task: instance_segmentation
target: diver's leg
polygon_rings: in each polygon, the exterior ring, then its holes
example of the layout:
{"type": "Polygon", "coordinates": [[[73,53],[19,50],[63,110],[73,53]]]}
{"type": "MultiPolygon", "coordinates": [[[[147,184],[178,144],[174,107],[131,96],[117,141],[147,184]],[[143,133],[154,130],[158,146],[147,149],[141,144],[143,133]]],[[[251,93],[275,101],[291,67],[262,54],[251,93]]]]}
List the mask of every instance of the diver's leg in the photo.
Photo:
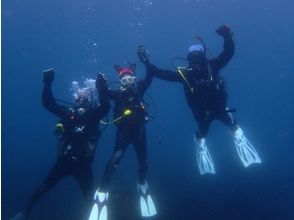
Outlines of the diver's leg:
{"type": "Polygon", "coordinates": [[[92,202],[92,196],[94,192],[94,178],[92,165],[93,161],[93,156],[97,143],[97,138],[92,139],[87,142],[86,146],[82,146],[86,149],[85,150],[84,152],[85,158],[77,163],[77,165],[72,171],[73,176],[75,177],[78,182],[82,192],[87,202],[92,202]]]}
{"type": "Polygon", "coordinates": [[[134,133],[132,138],[132,142],[134,146],[137,158],[139,164],[138,175],[138,180],[140,184],[144,183],[146,180],[147,172],[148,168],[147,155],[147,143],[145,126],[143,125],[134,131],[134,133]]]}
{"type": "Polygon", "coordinates": [[[82,192],[85,198],[88,203],[92,203],[93,199],[92,198],[94,191],[94,179],[92,165],[92,160],[88,160],[90,161],[80,161],[78,165],[73,172],[73,176],[77,179],[78,182],[82,192]]]}
{"type": "Polygon", "coordinates": [[[257,152],[253,146],[250,142],[245,136],[242,129],[240,127],[234,119],[231,113],[227,111],[222,115],[220,119],[223,123],[230,127],[231,131],[233,132],[235,148],[236,148],[238,155],[244,167],[247,167],[255,163],[261,163],[261,160],[257,152]]]}
{"type": "Polygon", "coordinates": [[[128,136],[128,132],[127,134],[126,128],[118,128],[115,141],[115,147],[112,155],[106,166],[102,180],[102,184],[101,185],[99,191],[107,191],[107,190],[110,180],[112,174],[117,167],[127,147],[130,142],[128,136]]]}
{"type": "Polygon", "coordinates": [[[149,192],[149,186],[146,180],[147,174],[148,165],[147,158],[147,146],[146,133],[144,123],[137,128],[133,131],[132,136],[132,142],[134,146],[139,165],[138,174],[138,189],[140,196],[140,208],[142,217],[150,217],[156,215],[157,213],[153,200],[149,192]]]}
{"type": "Polygon", "coordinates": [[[212,158],[207,147],[205,137],[207,136],[209,128],[210,125],[212,120],[206,117],[204,118],[198,122],[198,128],[194,137],[194,143],[196,150],[196,156],[198,168],[201,175],[208,173],[215,174],[215,169],[212,158]]]}
{"type": "Polygon", "coordinates": [[[51,170],[48,175],[42,183],[32,195],[29,201],[24,210],[25,214],[28,216],[30,216],[32,209],[36,202],[47,192],[52,188],[63,178],[67,175],[68,175],[67,171],[66,162],[60,159],[58,159],[51,170]]]}
{"type": "Polygon", "coordinates": [[[108,216],[108,188],[111,176],[114,171],[118,165],[118,164],[122,157],[129,143],[127,129],[128,128],[120,127],[117,130],[114,151],[105,169],[104,174],[102,179],[102,183],[99,188],[95,191],[94,198],[94,204],[91,211],[89,218],[89,220],[107,220],[108,216]]]}
{"type": "Polygon", "coordinates": [[[220,121],[230,128],[232,132],[234,132],[238,129],[238,125],[231,112],[229,112],[229,108],[227,106],[226,109],[225,109],[223,114],[221,114],[221,116],[219,118],[220,121]]]}
{"type": "Polygon", "coordinates": [[[211,119],[205,117],[205,118],[199,120],[198,123],[198,127],[196,133],[196,137],[197,139],[206,138],[206,137],[208,133],[211,122],[212,122],[211,119]]]}

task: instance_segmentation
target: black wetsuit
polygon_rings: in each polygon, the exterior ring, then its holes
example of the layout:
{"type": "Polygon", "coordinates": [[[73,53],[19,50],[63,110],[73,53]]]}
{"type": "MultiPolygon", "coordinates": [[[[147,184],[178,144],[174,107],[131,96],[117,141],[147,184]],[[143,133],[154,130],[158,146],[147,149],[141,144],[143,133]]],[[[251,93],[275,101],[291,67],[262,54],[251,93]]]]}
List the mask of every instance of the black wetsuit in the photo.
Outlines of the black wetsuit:
{"type": "Polygon", "coordinates": [[[223,78],[220,76],[219,71],[227,64],[234,54],[234,42],[231,36],[224,37],[224,50],[218,57],[207,61],[197,68],[186,68],[181,70],[183,77],[179,72],[160,69],[148,62],[145,64],[147,71],[152,73],[157,77],[164,80],[183,83],[185,95],[194,117],[198,123],[198,130],[196,133],[197,138],[201,138],[206,137],[210,125],[213,120],[219,120],[230,127],[232,130],[236,130],[236,123],[227,107],[227,99],[226,84],[223,78]]]}
{"type": "Polygon", "coordinates": [[[115,140],[115,144],[113,153],[105,169],[100,190],[103,191],[107,191],[111,176],[118,164],[127,148],[129,144],[133,144],[139,164],[139,168],[138,172],[139,182],[144,183],[146,177],[148,165],[147,162],[147,150],[146,135],[145,126],[147,114],[143,104],[143,97],[145,92],[151,84],[152,78],[152,74],[147,74],[144,80],[139,81],[133,88],[129,88],[112,91],[113,90],[107,90],[108,97],[115,102],[114,111],[114,119],[122,118],[116,121],[117,130],[115,140]],[[130,110],[131,114],[127,116],[123,116],[126,110],[130,110]]]}
{"type": "Polygon", "coordinates": [[[63,178],[67,176],[71,176],[75,177],[79,184],[84,195],[88,202],[91,202],[91,198],[93,190],[93,182],[92,163],[96,145],[100,135],[99,126],[99,122],[108,112],[110,108],[110,105],[106,98],[100,95],[100,105],[97,107],[87,107],[85,112],[82,116],[78,113],[76,108],[67,108],[61,105],[57,104],[52,94],[51,85],[45,85],[43,91],[42,98],[43,106],[49,111],[60,118],[60,122],[63,126],[63,129],[59,130],[58,135],[58,158],[48,175],[43,182],[34,193],[31,198],[25,209],[25,213],[29,216],[33,206],[42,196],[59,182],[63,178]]]}

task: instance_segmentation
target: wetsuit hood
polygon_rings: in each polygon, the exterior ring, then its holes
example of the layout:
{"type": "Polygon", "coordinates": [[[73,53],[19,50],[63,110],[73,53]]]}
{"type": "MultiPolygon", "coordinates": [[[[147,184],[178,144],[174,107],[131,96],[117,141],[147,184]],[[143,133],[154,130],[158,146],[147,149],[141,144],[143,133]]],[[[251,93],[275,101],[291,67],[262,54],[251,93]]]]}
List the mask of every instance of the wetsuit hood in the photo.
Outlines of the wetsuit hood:
{"type": "Polygon", "coordinates": [[[197,45],[191,45],[193,46],[189,47],[188,52],[187,59],[191,68],[198,68],[204,64],[205,64],[206,60],[205,52],[205,48],[204,46],[200,44],[195,44],[197,45]]]}

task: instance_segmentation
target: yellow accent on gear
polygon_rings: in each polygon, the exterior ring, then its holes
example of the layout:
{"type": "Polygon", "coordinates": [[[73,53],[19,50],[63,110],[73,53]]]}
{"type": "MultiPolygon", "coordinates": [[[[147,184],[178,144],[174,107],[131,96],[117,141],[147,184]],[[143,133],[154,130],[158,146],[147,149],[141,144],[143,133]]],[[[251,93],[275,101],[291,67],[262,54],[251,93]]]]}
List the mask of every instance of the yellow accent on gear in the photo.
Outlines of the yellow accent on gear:
{"type": "Polygon", "coordinates": [[[124,116],[128,116],[132,114],[132,111],[130,109],[126,109],[123,114],[124,116]]]}
{"type": "Polygon", "coordinates": [[[56,129],[58,130],[62,130],[60,131],[64,132],[64,127],[62,123],[57,123],[56,125],[56,129]]]}
{"type": "Polygon", "coordinates": [[[182,71],[182,69],[185,69],[183,67],[179,67],[178,66],[177,71],[183,79],[188,87],[189,87],[192,93],[194,92],[194,90],[191,86],[187,79],[182,71]]]}
{"type": "Polygon", "coordinates": [[[114,121],[107,122],[100,120],[100,124],[101,123],[105,125],[107,125],[112,124],[117,122],[123,118],[128,116],[132,114],[133,113],[130,109],[126,109],[123,113],[123,115],[113,120],[114,121]]]}

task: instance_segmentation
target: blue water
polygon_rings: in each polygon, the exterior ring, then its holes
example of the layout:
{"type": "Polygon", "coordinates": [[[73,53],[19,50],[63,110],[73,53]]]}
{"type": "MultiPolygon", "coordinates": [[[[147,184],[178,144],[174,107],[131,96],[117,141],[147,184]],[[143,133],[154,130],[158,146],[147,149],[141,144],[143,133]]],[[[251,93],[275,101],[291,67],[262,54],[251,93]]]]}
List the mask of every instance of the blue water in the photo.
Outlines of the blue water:
{"type": "MultiPolygon", "coordinates": [[[[136,49],[139,44],[144,44],[150,52],[152,62],[161,68],[170,68],[170,58],[174,56],[186,56],[187,48],[194,43],[193,35],[201,35],[208,45],[210,57],[217,56],[222,49],[222,39],[213,31],[221,24],[231,24],[236,44],[236,54],[221,73],[229,85],[229,105],[238,109],[235,116],[248,137],[261,155],[263,163],[246,169],[242,167],[234,148],[231,136],[227,128],[218,122],[213,123],[207,140],[218,172],[216,176],[201,176],[197,171],[192,136],[197,126],[183,96],[182,86],[155,79],[148,92],[156,104],[150,104],[156,116],[147,126],[150,169],[148,179],[159,213],[154,219],[165,220],[236,220],[290,220],[294,219],[293,129],[294,119],[294,56],[294,1],[258,0],[254,1],[232,0],[119,0],[85,0],[81,1],[33,0],[2,0],[2,219],[8,219],[23,207],[31,194],[47,174],[56,159],[56,140],[53,131],[57,119],[41,106],[42,70],[52,67],[56,70],[54,93],[57,97],[71,101],[70,83],[74,80],[81,81],[87,77],[94,77],[100,71],[106,73],[111,82],[118,78],[113,68],[115,64],[125,65],[127,59],[137,63],[137,76],[142,77],[146,71],[136,56],[136,49]]],[[[89,208],[73,178],[66,178],[46,195],[34,208],[32,220],[87,219],[89,208]]],[[[111,186],[111,220],[139,220],[136,188],[136,171],[137,163],[133,149],[129,148],[113,178],[111,186]]],[[[94,166],[96,183],[100,181],[104,167],[111,154],[115,129],[110,126],[103,134],[96,154],[94,166]]]]}

